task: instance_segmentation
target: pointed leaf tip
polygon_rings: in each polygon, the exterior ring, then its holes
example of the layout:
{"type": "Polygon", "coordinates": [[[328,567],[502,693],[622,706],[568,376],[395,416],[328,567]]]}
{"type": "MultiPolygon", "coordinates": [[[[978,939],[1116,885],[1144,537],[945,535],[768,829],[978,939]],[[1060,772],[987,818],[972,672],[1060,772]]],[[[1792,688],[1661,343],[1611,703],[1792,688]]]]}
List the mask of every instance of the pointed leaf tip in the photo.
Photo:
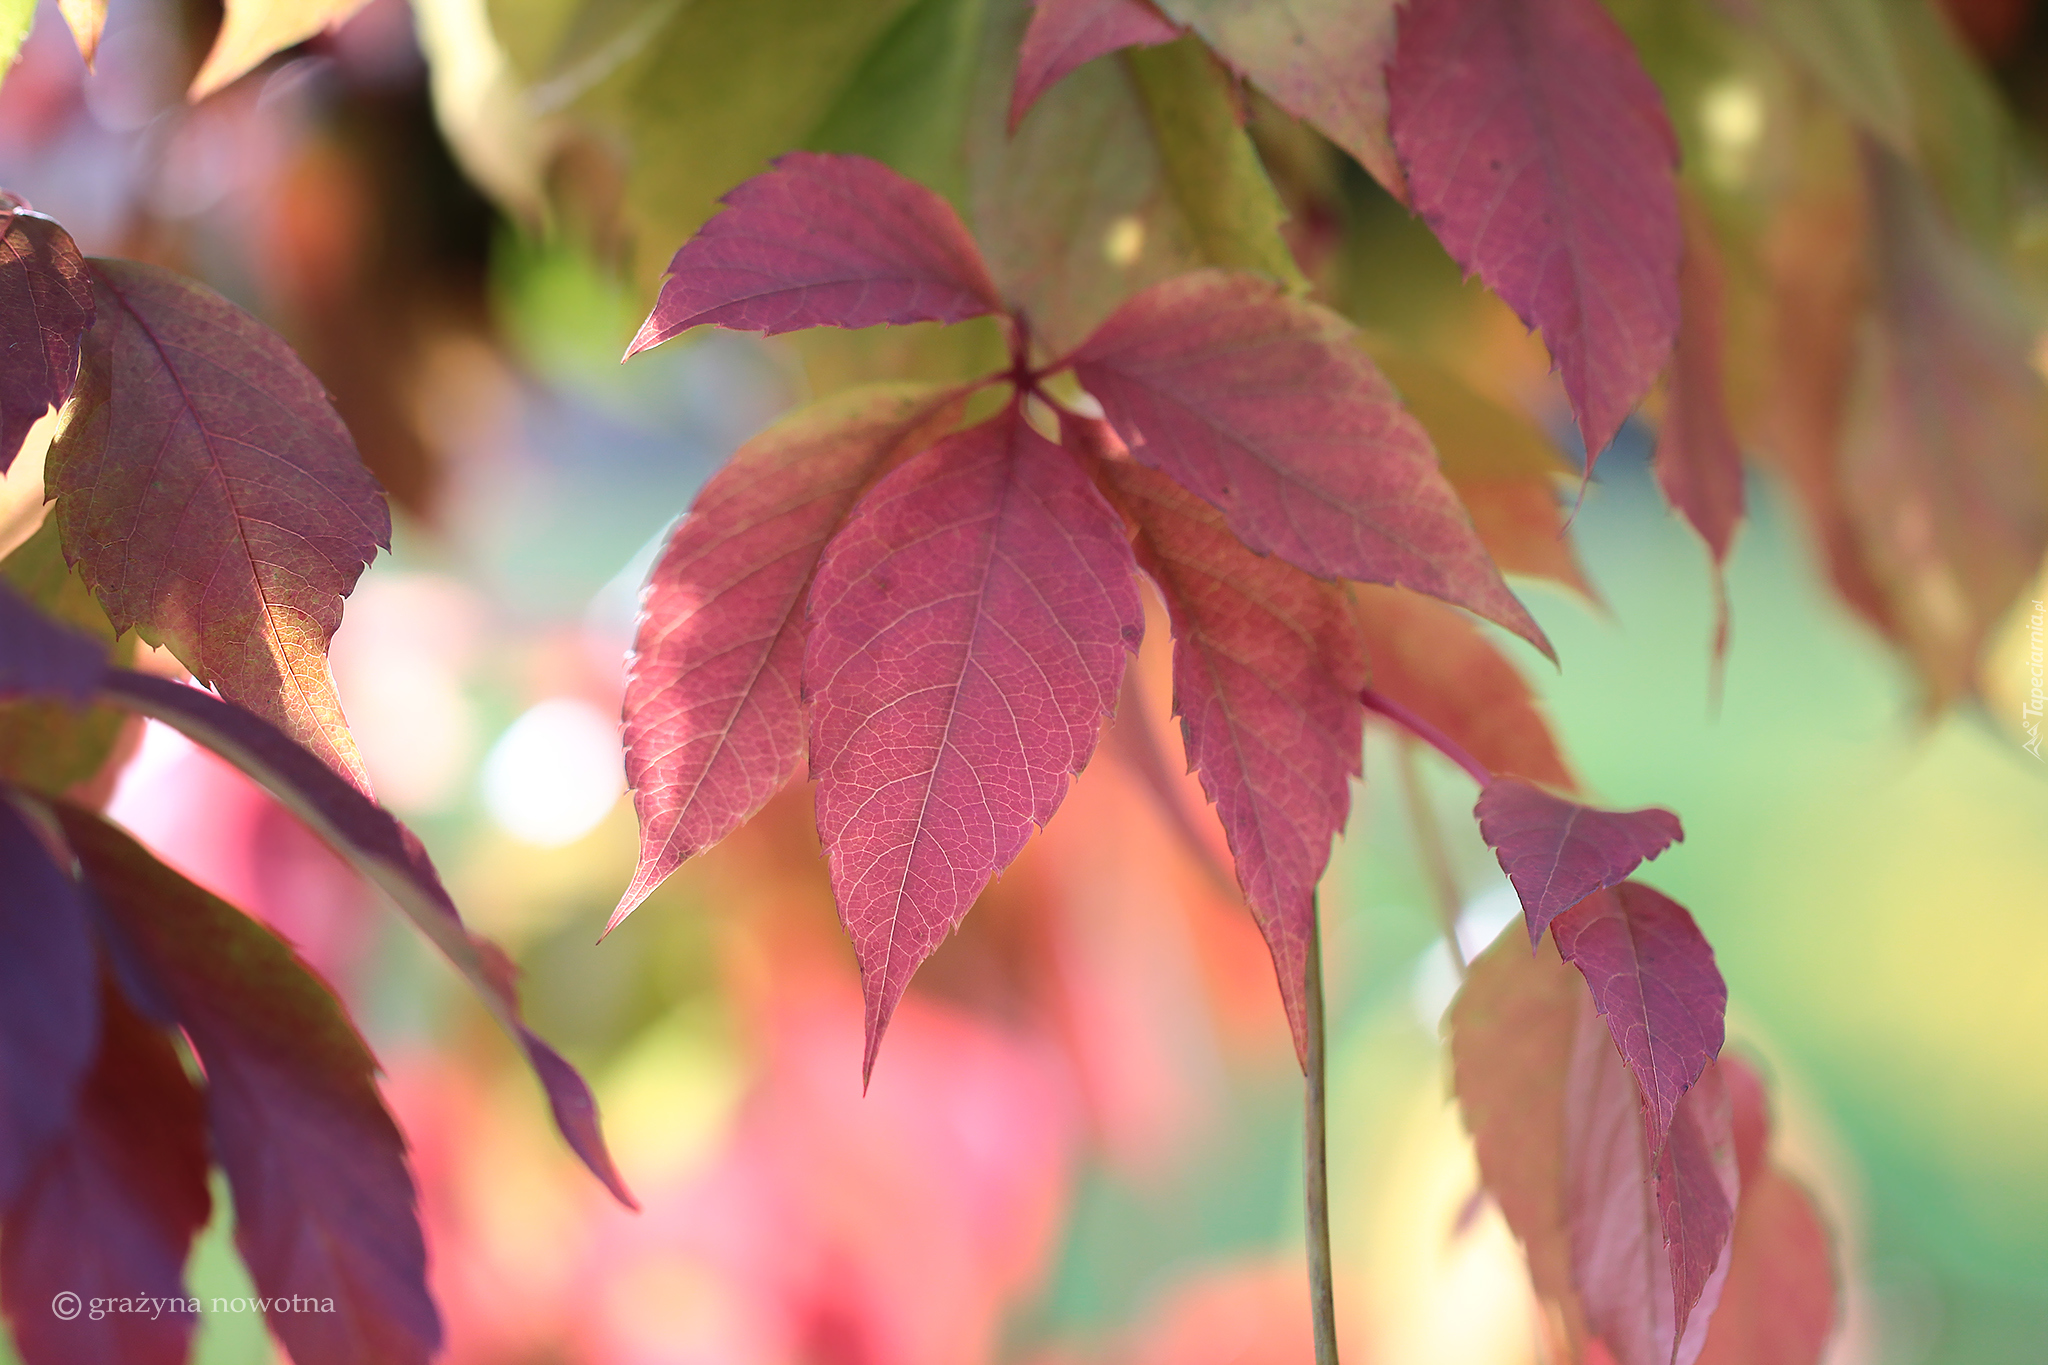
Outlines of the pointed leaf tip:
{"type": "Polygon", "coordinates": [[[1178,27],[1147,0],[1035,0],[1032,16],[1022,40],[1007,126],[1013,134],[1037,99],[1067,75],[1092,59],[1132,46],[1151,46],[1173,41],[1181,35],[1178,27]]]}
{"type": "Polygon", "coordinates": [[[69,235],[55,221],[34,212],[12,196],[0,190],[0,350],[8,359],[0,369],[0,475],[10,467],[31,427],[49,411],[62,406],[70,394],[79,368],[82,337],[94,320],[95,306],[85,262],[69,235]]]}
{"type": "Polygon", "coordinates": [[[1640,865],[1684,837],[1679,817],[1658,807],[1625,812],[1600,810],[1552,795],[1525,780],[1500,776],[1482,790],[1474,809],[1483,839],[1491,846],[1523,905],[1532,947],[1556,917],[1593,893],[1622,881],[1640,865]]]}

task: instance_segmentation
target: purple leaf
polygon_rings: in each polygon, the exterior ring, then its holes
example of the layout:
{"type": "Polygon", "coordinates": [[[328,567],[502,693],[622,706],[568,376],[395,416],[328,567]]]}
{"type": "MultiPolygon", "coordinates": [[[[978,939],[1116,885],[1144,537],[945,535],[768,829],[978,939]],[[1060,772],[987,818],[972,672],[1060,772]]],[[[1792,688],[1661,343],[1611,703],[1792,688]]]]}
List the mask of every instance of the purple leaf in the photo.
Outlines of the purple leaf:
{"type": "Polygon", "coordinates": [[[1664,367],[1679,320],[1678,278],[1682,245],[1674,172],[1679,150],[1656,89],[1620,28],[1597,0],[1409,0],[1398,13],[1398,48],[1387,74],[1391,132],[1414,206],[1465,271],[1478,274],[1530,327],[1539,328],[1559,369],[1592,462],[1664,367]]]}
{"type": "Polygon", "coordinates": [[[853,391],[812,406],[752,439],[707,483],[650,573],[629,665],[624,708],[625,765],[641,827],[640,863],[607,928],[614,928],[684,861],[719,841],[755,812],[794,775],[802,760],[805,734],[801,689],[806,597],[819,556],[862,493],[890,466],[929,444],[959,420],[959,393],[894,385],[853,391]]]}
{"type": "Polygon", "coordinates": [[[156,1313],[116,1313],[64,1321],[51,1312],[52,1301],[65,1290],[84,1298],[185,1299],[184,1267],[193,1239],[209,1219],[208,1154],[203,1102],[167,1035],[137,1016],[116,989],[102,988],[100,1044],[73,1123],[38,1166],[29,1184],[0,1220],[0,1293],[26,1365],[185,1365],[196,1316],[168,1304],[156,1313]]]}
{"type": "Polygon", "coordinates": [[[1274,558],[1252,554],[1232,535],[1214,509],[1164,476],[1127,460],[1102,463],[1114,500],[1138,528],[1138,560],[1162,590],[1174,628],[1174,700],[1189,762],[1219,812],[1245,895],[1272,954],[1297,1052],[1306,1057],[1305,963],[1314,914],[1314,892],[1349,810],[1349,781],[1360,773],[1363,713],[1357,698],[1368,674],[1363,641],[1344,591],[1274,558]]]}
{"type": "Polygon", "coordinates": [[[0,700],[21,696],[45,696],[59,698],[77,707],[90,702],[106,672],[106,645],[38,611],[12,585],[0,579],[0,700]]]}
{"type": "Polygon", "coordinates": [[[1581,971],[1620,1053],[1636,1079],[1642,1095],[1645,1139],[1650,1151],[1660,1151],[1685,1093],[1718,1055],[1724,1041],[1727,990],[1707,941],[1686,909],[1645,884],[1624,881],[1611,889],[1595,893],[1557,917],[1551,928],[1561,955],[1581,971]]]}
{"type": "Polygon", "coordinates": [[[271,1309],[270,1326],[298,1365],[423,1365],[440,1345],[442,1330],[425,1282],[425,1255],[402,1138],[386,1112],[373,1080],[374,1061],[326,988],[270,930],[166,868],[129,836],[79,807],[60,806],[59,816],[91,889],[167,996],[206,1073],[206,1107],[215,1151],[233,1193],[237,1244],[261,1295],[311,1306],[271,1309]]]}
{"type": "MultiPolygon", "coordinates": [[[[1708,1075],[1686,1093],[1655,1163],[1654,1181],[1660,1223],[1671,1281],[1677,1334],[1684,1339],[1695,1309],[1703,1305],[1702,1326],[1716,1304],[1704,1296],[1717,1271],[1725,1283],[1739,1179],[1733,1144],[1728,1096],[1717,1075],[1708,1075]]],[[[1695,1351],[1704,1345],[1704,1331],[1694,1331],[1695,1351]]]]}
{"type": "Polygon", "coordinates": [[[1336,314],[1288,296],[1259,277],[1205,269],[1168,280],[1127,301],[1071,358],[1078,376],[1136,459],[1168,475],[1221,510],[1232,530],[1254,551],[1278,555],[1313,575],[1397,584],[1467,607],[1551,652],[1541,630],[1506,586],[1438,467],[1427,438],[1336,314]]]}
{"type": "Polygon", "coordinates": [[[1143,625],[1130,547],[1116,516],[1070,455],[1031,430],[1015,402],[993,419],[943,440],[891,472],[856,508],[846,527],[827,549],[813,584],[803,677],[811,703],[811,753],[818,817],[841,917],[855,943],[866,999],[865,1075],[870,1073],[882,1033],[913,971],[959,923],[992,875],[1013,860],[1033,828],[1048,821],[1091,754],[1143,625]]]}
{"type": "Polygon", "coordinates": [[[629,357],[696,326],[708,324],[767,335],[819,326],[854,328],[925,321],[954,322],[1002,310],[1002,302],[976,246],[953,208],[938,194],[872,159],[856,155],[792,152],[724,196],[725,209],[711,218],[675,255],[651,313],[625,354],[629,357]]]}
{"type": "Polygon", "coordinates": [[[94,319],[94,299],[84,260],[63,228],[0,190],[0,298],[0,352],[7,360],[0,368],[0,475],[10,467],[30,427],[50,409],[61,406],[69,395],[79,366],[81,337],[94,319]]]}
{"type": "Polygon", "coordinates": [[[1066,75],[1095,58],[1132,46],[1154,46],[1179,38],[1181,30],[1148,0],[1034,0],[1033,12],[1022,41],[1008,119],[1009,128],[1013,133],[1037,99],[1066,75]]]}
{"type": "Polygon", "coordinates": [[[1527,782],[1500,776],[1482,790],[1474,809],[1483,839],[1492,847],[1522,902],[1532,947],[1553,919],[1596,891],[1622,881],[1641,864],[1684,836],[1677,816],[1658,807],[1622,813],[1600,810],[1557,797],[1527,782]]]}
{"type": "Polygon", "coordinates": [[[0,788],[0,1211],[8,1207],[55,1139],[71,1125],[79,1091],[95,1051],[98,1024],[96,967],[87,921],[73,882],[52,859],[49,848],[4,790],[0,788]]]}
{"type": "Polygon", "coordinates": [[[136,626],[147,640],[167,646],[201,681],[278,725],[366,791],[367,779],[328,674],[325,649],[356,579],[391,531],[383,495],[319,384],[280,338],[216,293],[157,268],[126,261],[95,260],[92,269],[99,316],[87,339],[73,410],[50,448],[46,474],[66,553],[101,600],[117,632],[136,626]]]}
{"type": "Polygon", "coordinates": [[[109,669],[104,690],[112,700],[172,726],[241,768],[390,897],[469,980],[497,1020],[518,1042],[543,1085],[559,1130],[579,1157],[625,1206],[637,1207],[612,1164],[598,1126],[594,1100],[582,1078],[527,1028],[520,1016],[511,966],[490,942],[469,934],[419,841],[410,830],[263,719],[191,687],[131,671],[109,669]]]}

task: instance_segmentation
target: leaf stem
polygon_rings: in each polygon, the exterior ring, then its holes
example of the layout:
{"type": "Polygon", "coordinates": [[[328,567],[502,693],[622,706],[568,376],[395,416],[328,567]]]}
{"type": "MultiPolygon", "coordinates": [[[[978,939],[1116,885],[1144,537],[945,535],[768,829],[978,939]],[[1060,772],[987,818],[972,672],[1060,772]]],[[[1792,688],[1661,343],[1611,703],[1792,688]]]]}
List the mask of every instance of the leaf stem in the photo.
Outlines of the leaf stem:
{"type": "Polygon", "coordinates": [[[1306,1233],[1316,1365],[1338,1365],[1330,1239],[1327,1161],[1325,1028],[1320,943],[1319,905],[1312,913],[1307,947],[1305,1004],[1307,1043],[1305,1169],[1306,1233]]]}
{"type": "Polygon", "coordinates": [[[1400,703],[1368,687],[1361,692],[1360,700],[1368,709],[1377,712],[1401,725],[1416,737],[1429,744],[1464,770],[1483,788],[1494,781],[1493,774],[1468,751],[1434,725],[1400,703]]]}
{"type": "Polygon", "coordinates": [[[1436,815],[1423,784],[1415,755],[1416,740],[1405,734],[1398,737],[1397,754],[1403,790],[1419,850],[1435,894],[1440,923],[1449,955],[1460,979],[1466,975],[1468,965],[1457,932],[1461,898],[1455,876],[1436,815]]]}

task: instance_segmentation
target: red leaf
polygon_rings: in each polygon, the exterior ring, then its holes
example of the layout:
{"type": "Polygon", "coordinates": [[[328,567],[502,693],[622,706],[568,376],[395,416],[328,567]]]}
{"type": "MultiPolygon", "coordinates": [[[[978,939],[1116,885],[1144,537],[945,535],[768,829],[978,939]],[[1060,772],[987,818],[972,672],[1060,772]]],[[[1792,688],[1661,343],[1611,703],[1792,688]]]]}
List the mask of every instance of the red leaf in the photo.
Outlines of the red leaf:
{"type": "Polygon", "coordinates": [[[1622,813],[1600,810],[1560,798],[1513,777],[1499,777],[1482,790],[1474,810],[1482,833],[1520,897],[1533,946],[1553,919],[1594,892],[1622,881],[1638,866],[1684,836],[1678,817],[1658,807],[1622,813]]]}
{"type": "Polygon", "coordinates": [[[804,603],[819,556],[862,492],[891,464],[925,446],[959,419],[960,395],[923,388],[895,387],[857,390],[809,408],[749,441],[699,494],[688,517],[677,526],[648,580],[629,669],[624,707],[626,765],[641,829],[640,863],[607,928],[615,927],[685,860],[719,841],[754,813],[794,775],[803,753],[805,719],[800,686],[805,630],[804,603]]]}
{"type": "Polygon", "coordinates": [[[1314,915],[1313,895],[1349,809],[1349,780],[1360,773],[1363,712],[1357,699],[1367,674],[1363,643],[1344,591],[1277,560],[1247,551],[1212,508],[1165,477],[1128,461],[1105,461],[1101,466],[1121,507],[1137,526],[1139,561],[1159,586],[1175,628],[1174,700],[1189,761],[1218,810],[1245,894],[1271,952],[1298,1053],[1306,1057],[1304,1000],[1306,951],[1314,915]]]}
{"type": "Polygon", "coordinates": [[[1678,324],[1681,232],[1673,171],[1679,152],[1656,89],[1620,28],[1596,0],[1412,0],[1400,10],[1397,52],[1387,72],[1392,139],[1409,183],[1410,200],[1461,267],[1480,276],[1529,326],[1540,329],[1559,368],[1588,451],[1588,469],[1665,365],[1678,324]]]}
{"type": "Polygon", "coordinates": [[[1022,41],[1007,126],[1013,133],[1037,99],[1065,76],[1094,58],[1132,46],[1151,46],[1174,41],[1181,30],[1148,0],[1034,0],[1033,14],[1022,41]]]}
{"type": "Polygon", "coordinates": [[[1623,1058],[1641,1088],[1646,1143],[1652,1152],[1660,1151],[1683,1096],[1719,1053],[1724,1041],[1727,991],[1710,946],[1687,911],[1671,899],[1641,883],[1623,882],[1610,890],[1597,892],[1557,917],[1551,928],[1561,955],[1580,970],[1623,1058]]]}
{"type": "Polygon", "coordinates": [[[1656,444],[1655,473],[1667,498],[1706,541],[1717,569],[1725,560],[1744,509],[1743,472],[1740,449],[1729,420],[1723,389],[1723,270],[1704,211],[1695,209],[1686,214],[1685,256],[1680,278],[1683,311],[1672,355],[1668,407],[1656,444]]]}
{"type": "Polygon", "coordinates": [[[1397,584],[1467,607],[1551,651],[1540,629],[1505,585],[1437,466],[1427,438],[1336,314],[1292,298],[1259,277],[1206,270],[1168,280],[1127,301],[1072,357],[1076,373],[1134,456],[1220,508],[1233,531],[1254,551],[1278,555],[1312,574],[1397,584]]]}
{"type": "Polygon", "coordinates": [[[1468,618],[1427,598],[1393,589],[1362,585],[1353,590],[1356,616],[1367,647],[1373,690],[1402,704],[1443,731],[1492,772],[1516,774],[1566,789],[1576,785],[1525,679],[1468,618]]]}
{"type": "Polygon", "coordinates": [[[204,1104],[167,1036],[136,1015],[111,985],[100,992],[101,1028],[98,1053],[82,1093],[77,1117],[0,1223],[0,1293],[26,1365],[185,1365],[196,1316],[168,1304],[155,1314],[116,1313],[64,1321],[50,1311],[55,1296],[66,1290],[88,1301],[98,1298],[185,1299],[184,1265],[193,1239],[210,1217],[204,1104]]]}
{"type": "Polygon", "coordinates": [[[383,496],[317,381],[278,336],[211,290],[151,266],[96,259],[92,268],[99,315],[88,337],[74,407],[48,452],[47,477],[66,553],[98,596],[118,632],[136,626],[147,639],[167,645],[198,679],[282,727],[366,791],[367,779],[328,675],[325,652],[346,595],[378,548],[389,544],[390,520],[383,496]]]}
{"type": "Polygon", "coordinates": [[[1070,777],[1085,765],[1143,627],[1124,529],[1070,456],[1031,430],[1015,403],[992,420],[950,437],[891,472],[860,504],[822,559],[810,597],[811,629],[804,660],[818,816],[842,920],[855,941],[867,1002],[864,1074],[870,1072],[882,1032],[914,969],[962,919],[977,895],[1062,801],[1070,777]]]}
{"type": "Polygon", "coordinates": [[[0,190],[0,308],[0,350],[7,358],[0,370],[0,474],[8,471],[30,427],[53,407],[61,406],[70,394],[79,365],[81,337],[94,319],[94,302],[84,260],[63,228],[0,190]]]}
{"type": "Polygon", "coordinates": [[[0,927],[0,1210],[8,1207],[52,1142],[71,1124],[78,1093],[94,1053],[97,1033],[96,964],[84,910],[71,879],[60,870],[36,830],[0,789],[0,927]]]}
{"type": "Polygon", "coordinates": [[[262,1296],[318,1304],[304,1311],[282,1306],[267,1313],[272,1329],[299,1365],[401,1365],[428,1360],[440,1344],[440,1324],[425,1283],[425,1256],[403,1141],[377,1095],[372,1058],[326,989],[283,943],[260,924],[173,873],[117,828],[76,807],[61,807],[60,818],[90,886],[171,1004],[206,1073],[207,1110],[215,1152],[233,1193],[238,1247],[262,1296]]]}
{"type": "Polygon", "coordinates": [[[106,674],[106,645],[41,613],[10,584],[0,580],[0,700],[20,696],[55,696],[80,707],[91,700],[106,674]]]}
{"type": "Polygon", "coordinates": [[[928,188],[867,157],[794,151],[724,196],[725,210],[715,215],[675,254],[654,307],[626,353],[629,357],[696,326],[708,324],[767,335],[819,326],[855,328],[926,321],[954,322],[1002,310],[1002,300],[970,235],[949,203],[928,188]]]}

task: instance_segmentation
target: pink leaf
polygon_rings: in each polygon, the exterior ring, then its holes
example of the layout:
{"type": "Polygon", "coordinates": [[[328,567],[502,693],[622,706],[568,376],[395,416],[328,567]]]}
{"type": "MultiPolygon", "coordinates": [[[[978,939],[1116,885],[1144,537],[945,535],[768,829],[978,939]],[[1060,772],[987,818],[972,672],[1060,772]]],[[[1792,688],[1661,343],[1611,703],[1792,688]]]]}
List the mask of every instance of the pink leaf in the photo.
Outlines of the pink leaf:
{"type": "Polygon", "coordinates": [[[1101,466],[1118,503],[1138,528],[1138,557],[1164,596],[1175,632],[1174,699],[1189,762],[1220,815],[1245,895],[1272,955],[1297,1049],[1305,1058],[1305,961],[1314,913],[1313,895],[1349,809],[1349,781],[1360,772],[1363,711],[1357,700],[1367,674],[1362,638],[1342,589],[1243,547],[1214,510],[1164,476],[1128,461],[1105,461],[1101,466]]]}
{"type": "Polygon", "coordinates": [[[0,700],[21,696],[55,696],[80,707],[90,701],[106,672],[106,648],[102,643],[42,613],[10,584],[0,580],[0,700]]]}
{"type": "Polygon", "coordinates": [[[1483,838],[1493,849],[1523,904],[1532,946],[1555,917],[1596,891],[1620,882],[1641,864],[1684,836],[1677,816],[1658,807],[1623,813],[1599,810],[1558,797],[1514,777],[1499,777],[1483,789],[1474,810],[1483,838]]]}
{"type": "Polygon", "coordinates": [[[193,1238],[209,1219],[208,1158],[203,1102],[166,1034],[137,1016],[116,989],[102,988],[99,1049],[81,1096],[76,1118],[0,1222],[0,1292],[26,1365],[185,1365],[196,1317],[170,1305],[155,1313],[113,1313],[64,1321],[50,1311],[55,1296],[66,1290],[85,1299],[120,1298],[182,1301],[186,1296],[184,1268],[193,1238]]]}
{"type": "Polygon", "coordinates": [[[1656,443],[1655,470],[1658,482],[1670,502],[1705,540],[1718,570],[1726,558],[1745,505],[1741,453],[1726,408],[1723,374],[1723,270],[1704,211],[1695,209],[1686,214],[1685,257],[1680,279],[1683,311],[1672,356],[1667,412],[1656,443]]]}
{"type": "Polygon", "coordinates": [[[1673,171],[1679,151],[1658,94],[1622,31],[1597,0],[1411,0],[1400,10],[1397,53],[1387,73],[1392,139],[1407,177],[1411,202],[1459,264],[1482,278],[1530,326],[1540,329],[1561,374],[1592,463],[1663,368],[1678,325],[1681,232],[1673,171]]]}
{"type": "Polygon", "coordinates": [[[7,358],[0,370],[0,475],[9,469],[30,427],[51,408],[61,406],[70,393],[78,369],[81,339],[94,317],[94,300],[84,260],[63,228],[0,190],[0,296],[0,350],[7,358]]]}
{"type": "Polygon", "coordinates": [[[200,681],[279,725],[363,789],[368,782],[327,671],[326,643],[341,619],[343,599],[391,531],[385,499],[319,384],[280,338],[218,294],[157,268],[125,261],[92,262],[98,317],[87,339],[73,412],[51,446],[46,473],[66,554],[95,592],[117,631],[136,627],[150,641],[167,645],[200,681]]]}
{"type": "Polygon", "coordinates": [[[818,558],[862,492],[891,464],[927,445],[959,419],[959,394],[903,386],[855,391],[811,407],[746,443],[700,493],[687,518],[678,525],[649,577],[629,668],[624,708],[626,765],[641,829],[640,863],[608,926],[615,927],[683,861],[716,843],[754,813],[794,774],[802,758],[805,720],[800,691],[805,629],[804,604],[818,558]]]}
{"type": "Polygon", "coordinates": [[[1335,313],[1284,295],[1275,284],[1253,276],[1204,269],[1155,285],[1123,305],[1072,357],[1077,374],[1134,456],[1220,508],[1233,531],[1254,551],[1278,555],[1313,575],[1397,584],[1470,608],[1550,651],[1542,632],[1504,583],[1436,464],[1428,439],[1335,313]]]}
{"type": "Polygon", "coordinates": [[[649,317],[627,351],[627,358],[696,326],[708,324],[767,335],[819,326],[855,328],[926,321],[954,322],[1002,310],[1002,302],[974,243],[953,208],[939,195],[876,161],[857,155],[792,152],[724,196],[725,210],[713,216],[675,255],[649,317]]]}
{"type": "Polygon", "coordinates": [[[1033,14],[1022,41],[1008,120],[1013,133],[1038,98],[1073,70],[1098,57],[1132,46],[1151,46],[1174,41],[1181,30],[1148,0],[1034,0],[1033,14]]]}
{"type": "Polygon", "coordinates": [[[948,438],[893,471],[866,497],[826,551],[813,586],[803,674],[812,705],[811,750],[819,822],[842,920],[855,941],[867,1002],[864,1074],[870,1073],[881,1035],[914,969],[960,921],[990,877],[1013,859],[1033,827],[1048,821],[1091,752],[1143,626],[1130,549],[1118,519],[1069,455],[1033,432],[1015,403],[992,420],[948,438]]]}

